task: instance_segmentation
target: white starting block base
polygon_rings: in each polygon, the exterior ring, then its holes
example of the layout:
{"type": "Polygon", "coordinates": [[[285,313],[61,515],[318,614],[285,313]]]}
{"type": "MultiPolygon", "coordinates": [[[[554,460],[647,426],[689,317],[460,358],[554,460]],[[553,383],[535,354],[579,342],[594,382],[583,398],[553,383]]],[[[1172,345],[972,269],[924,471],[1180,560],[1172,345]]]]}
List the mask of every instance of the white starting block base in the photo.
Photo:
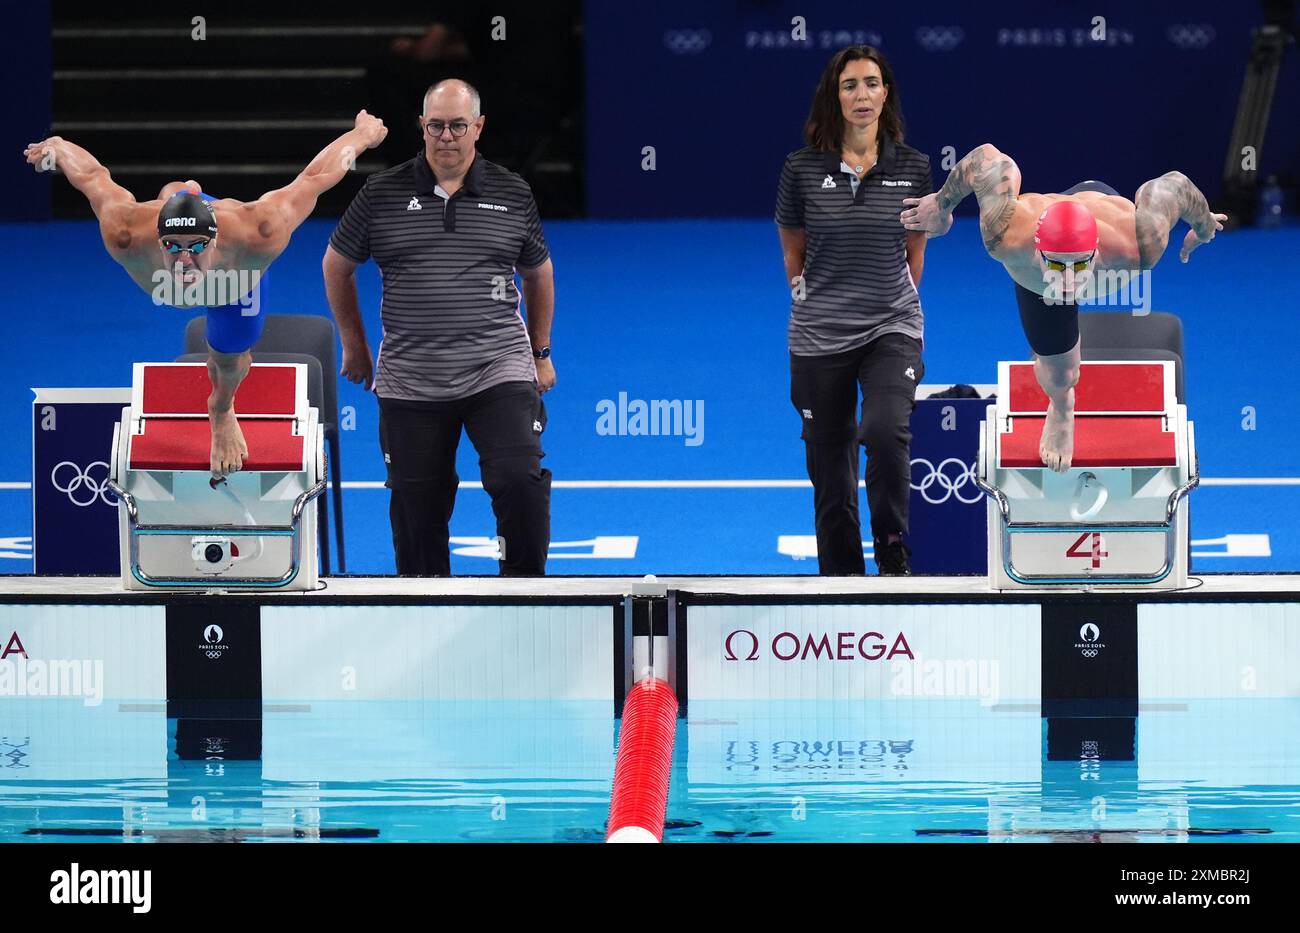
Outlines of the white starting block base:
{"type": "Polygon", "coordinates": [[[316,409],[306,406],[305,366],[255,363],[236,397],[236,412],[244,405],[252,414],[239,416],[251,451],[245,468],[213,487],[210,481],[206,403],[201,395],[206,374],[204,364],[136,364],[132,406],[125,408],[115,432],[111,478],[119,498],[122,586],[128,590],[242,588],[268,588],[302,591],[317,587],[316,509],[310,501],[324,489],[325,466],[323,436],[316,409]]]}
{"type": "Polygon", "coordinates": [[[1128,586],[1177,590],[1187,585],[1189,547],[1187,494],[1198,482],[1193,426],[1183,405],[1173,402],[1173,363],[1084,363],[1076,398],[1075,466],[1060,475],[1035,462],[1042,412],[1025,378],[1033,363],[1000,363],[999,400],[983,423],[977,475],[988,496],[989,586],[995,590],[1063,586],[1128,586]]]}
{"type": "Polygon", "coordinates": [[[125,488],[134,496],[140,516],[135,529],[125,507],[119,508],[119,530],[122,547],[123,587],[129,590],[186,587],[276,586],[297,591],[314,589],[318,582],[316,551],[317,519],[315,506],[304,508],[297,524],[300,553],[295,557],[294,533],[240,534],[240,530],[251,526],[274,527],[288,523],[294,501],[304,492],[304,481],[295,474],[234,474],[215,489],[210,487],[207,474],[146,472],[133,474],[125,488]],[[138,526],[169,526],[184,530],[153,534],[139,532],[138,526]],[[222,556],[214,563],[206,554],[209,544],[221,548],[222,556]],[[298,569],[291,579],[284,580],[296,563],[298,569]],[[133,539],[136,550],[134,559],[130,553],[133,539]]]}

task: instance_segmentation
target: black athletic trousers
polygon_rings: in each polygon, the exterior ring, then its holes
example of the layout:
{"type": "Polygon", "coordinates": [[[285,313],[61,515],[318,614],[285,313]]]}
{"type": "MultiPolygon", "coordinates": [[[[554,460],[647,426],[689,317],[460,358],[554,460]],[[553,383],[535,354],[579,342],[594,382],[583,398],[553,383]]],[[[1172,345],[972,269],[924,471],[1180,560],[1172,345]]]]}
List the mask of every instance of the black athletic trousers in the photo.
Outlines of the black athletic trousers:
{"type": "Polygon", "coordinates": [[[478,454],[483,484],[491,499],[504,552],[499,568],[501,575],[544,575],[550,536],[550,471],[541,467],[543,452],[539,438],[546,424],[546,410],[534,383],[510,381],[462,399],[447,401],[412,401],[380,397],[380,442],[387,468],[392,532],[399,575],[450,576],[449,526],[459,481],[454,464],[463,427],[478,454]]]}
{"type": "Polygon", "coordinates": [[[873,537],[884,538],[891,533],[906,534],[910,491],[910,420],[915,404],[915,389],[924,375],[920,340],[891,332],[859,348],[827,356],[791,356],[791,400],[802,419],[807,471],[813,486],[819,572],[827,576],[865,573],[858,504],[859,444],[865,447],[867,458],[866,487],[873,537]],[[863,394],[858,418],[858,390],[863,394]]]}

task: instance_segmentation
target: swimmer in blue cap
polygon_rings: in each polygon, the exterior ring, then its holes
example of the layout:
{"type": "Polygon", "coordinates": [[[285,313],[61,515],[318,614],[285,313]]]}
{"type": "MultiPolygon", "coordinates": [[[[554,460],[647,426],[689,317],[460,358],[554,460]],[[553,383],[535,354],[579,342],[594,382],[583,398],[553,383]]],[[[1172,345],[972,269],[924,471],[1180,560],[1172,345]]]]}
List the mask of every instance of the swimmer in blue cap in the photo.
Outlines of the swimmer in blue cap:
{"type": "Polygon", "coordinates": [[[294,230],[311,214],[320,195],[343,179],[360,152],[379,145],[388,133],[382,121],[363,110],[356,115],[354,127],[325,147],[291,183],[248,203],[205,195],[196,180],[168,183],[154,200],[141,202],[112,179],[108,170],[84,148],[56,136],[26,147],[26,160],[40,171],[57,170],[87,197],[100,224],[101,235],[108,253],[155,302],[182,308],[204,308],[208,313],[209,372],[213,385],[208,404],[212,434],[210,466],[214,483],[240,469],[249,452],[233,408],[234,396],[251,363],[251,349],[262,332],[260,281],[263,273],[287,246],[294,230]]]}

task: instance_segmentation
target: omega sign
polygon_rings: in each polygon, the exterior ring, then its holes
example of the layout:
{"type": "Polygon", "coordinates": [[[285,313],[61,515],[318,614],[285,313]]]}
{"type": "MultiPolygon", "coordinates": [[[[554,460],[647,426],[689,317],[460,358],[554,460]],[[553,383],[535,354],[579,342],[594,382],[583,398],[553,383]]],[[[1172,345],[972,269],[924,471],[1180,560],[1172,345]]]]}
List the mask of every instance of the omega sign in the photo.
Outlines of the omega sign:
{"type": "Polygon", "coordinates": [[[905,636],[901,631],[891,639],[879,632],[869,631],[864,633],[848,632],[799,634],[787,631],[775,634],[765,646],[756,634],[750,630],[740,629],[729,632],[724,641],[724,659],[728,661],[757,661],[765,650],[770,657],[783,662],[798,660],[871,661],[890,660],[900,655],[914,661],[914,656],[905,636]]]}

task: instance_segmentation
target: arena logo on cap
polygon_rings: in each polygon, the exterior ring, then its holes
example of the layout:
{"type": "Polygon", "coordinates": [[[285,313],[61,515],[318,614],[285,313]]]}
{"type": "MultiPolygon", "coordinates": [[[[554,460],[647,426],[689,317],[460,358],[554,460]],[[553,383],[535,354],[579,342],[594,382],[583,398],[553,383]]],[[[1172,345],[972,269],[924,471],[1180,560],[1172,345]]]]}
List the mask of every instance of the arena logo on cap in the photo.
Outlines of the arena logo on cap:
{"type": "MultiPolygon", "coordinates": [[[[772,637],[768,646],[771,658],[781,662],[815,660],[847,661],[864,660],[870,661],[889,660],[901,655],[916,660],[903,631],[898,632],[891,641],[884,633],[869,631],[860,634],[850,631],[834,632],[834,644],[831,633],[797,633],[782,631],[772,637]]],[[[731,632],[723,639],[724,661],[755,661],[760,659],[762,643],[757,634],[747,629],[739,629],[731,632]]]]}

